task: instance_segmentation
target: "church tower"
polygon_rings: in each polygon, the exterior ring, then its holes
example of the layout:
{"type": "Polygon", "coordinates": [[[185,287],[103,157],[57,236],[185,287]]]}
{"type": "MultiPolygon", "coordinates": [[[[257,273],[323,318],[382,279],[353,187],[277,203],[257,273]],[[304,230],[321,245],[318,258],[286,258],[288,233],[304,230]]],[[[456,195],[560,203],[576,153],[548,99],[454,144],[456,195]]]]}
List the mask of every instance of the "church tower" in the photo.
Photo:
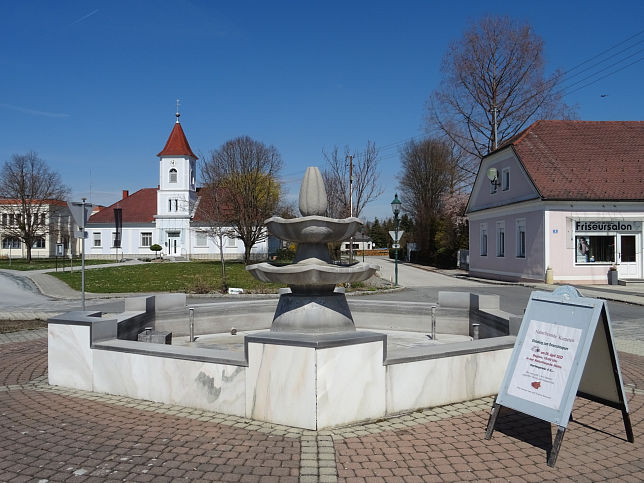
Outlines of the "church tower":
{"type": "Polygon", "coordinates": [[[157,192],[157,213],[155,217],[158,237],[163,248],[163,253],[170,256],[190,255],[190,217],[197,199],[196,190],[196,162],[198,158],[192,151],[179,121],[180,116],[177,105],[176,121],[164,148],[158,155],[160,159],[159,166],[159,188],[157,192]]]}

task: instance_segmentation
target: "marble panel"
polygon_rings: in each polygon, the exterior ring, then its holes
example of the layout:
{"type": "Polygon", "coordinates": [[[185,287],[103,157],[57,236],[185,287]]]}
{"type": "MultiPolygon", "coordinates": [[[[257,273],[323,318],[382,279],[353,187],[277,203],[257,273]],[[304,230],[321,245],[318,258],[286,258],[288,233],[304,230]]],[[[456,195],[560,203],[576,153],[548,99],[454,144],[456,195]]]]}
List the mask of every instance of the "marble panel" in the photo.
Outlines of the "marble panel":
{"type": "Polygon", "coordinates": [[[385,416],[386,406],[385,378],[386,370],[383,364],[383,343],[379,341],[369,343],[357,344],[318,350],[317,355],[317,410],[318,414],[317,429],[385,416]]]}
{"type": "Polygon", "coordinates": [[[253,419],[309,429],[316,429],[315,366],[315,348],[269,344],[248,343],[248,365],[246,383],[246,416],[253,419]]]}
{"type": "Polygon", "coordinates": [[[90,326],[54,324],[49,323],[48,328],[48,378],[49,384],[84,390],[93,390],[92,379],[93,363],[92,350],[90,346],[90,326]]]}
{"type": "Polygon", "coordinates": [[[498,393],[512,350],[508,349],[484,352],[397,364],[387,366],[386,382],[387,414],[393,414],[399,412],[469,400],[498,393]]]}
{"type": "Polygon", "coordinates": [[[94,350],[94,391],[129,396],[135,398],[202,409],[240,416],[245,416],[245,368],[231,365],[158,357],[114,351],[94,350]]]}

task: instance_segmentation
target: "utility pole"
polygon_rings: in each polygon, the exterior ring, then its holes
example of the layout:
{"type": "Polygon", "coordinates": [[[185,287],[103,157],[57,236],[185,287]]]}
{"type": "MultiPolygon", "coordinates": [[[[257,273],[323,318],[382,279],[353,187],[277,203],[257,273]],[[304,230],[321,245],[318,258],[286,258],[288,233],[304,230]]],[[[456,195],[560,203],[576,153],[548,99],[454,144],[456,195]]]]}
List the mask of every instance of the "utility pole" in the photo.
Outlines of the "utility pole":
{"type": "Polygon", "coordinates": [[[493,120],[493,149],[496,150],[498,146],[497,133],[497,116],[498,110],[496,106],[496,104],[494,104],[492,108],[493,120]]]}

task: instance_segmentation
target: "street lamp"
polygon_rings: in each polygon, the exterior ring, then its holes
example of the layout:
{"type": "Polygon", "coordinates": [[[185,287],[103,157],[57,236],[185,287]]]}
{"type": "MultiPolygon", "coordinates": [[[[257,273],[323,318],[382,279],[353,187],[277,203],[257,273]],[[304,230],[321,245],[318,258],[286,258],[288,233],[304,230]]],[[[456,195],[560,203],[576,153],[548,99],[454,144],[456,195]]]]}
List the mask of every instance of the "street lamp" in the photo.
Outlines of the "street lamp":
{"type": "Polygon", "coordinates": [[[399,238],[398,234],[399,230],[399,214],[402,208],[402,204],[398,197],[397,192],[394,199],[391,203],[392,211],[394,215],[394,223],[395,237],[394,241],[395,261],[395,285],[398,286],[398,256],[399,238]]]}

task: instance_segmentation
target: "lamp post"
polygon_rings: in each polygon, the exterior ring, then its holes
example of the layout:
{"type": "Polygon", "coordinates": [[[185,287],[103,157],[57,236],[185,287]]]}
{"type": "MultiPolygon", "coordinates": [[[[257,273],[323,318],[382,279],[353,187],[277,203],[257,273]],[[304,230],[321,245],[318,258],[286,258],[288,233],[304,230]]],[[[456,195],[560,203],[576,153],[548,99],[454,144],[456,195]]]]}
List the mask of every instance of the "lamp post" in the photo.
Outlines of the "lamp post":
{"type": "Polygon", "coordinates": [[[395,285],[398,286],[398,254],[399,238],[398,234],[399,230],[399,214],[401,210],[402,204],[399,199],[397,194],[395,194],[395,198],[391,203],[392,211],[394,215],[394,223],[395,237],[394,241],[395,261],[395,285]]]}

